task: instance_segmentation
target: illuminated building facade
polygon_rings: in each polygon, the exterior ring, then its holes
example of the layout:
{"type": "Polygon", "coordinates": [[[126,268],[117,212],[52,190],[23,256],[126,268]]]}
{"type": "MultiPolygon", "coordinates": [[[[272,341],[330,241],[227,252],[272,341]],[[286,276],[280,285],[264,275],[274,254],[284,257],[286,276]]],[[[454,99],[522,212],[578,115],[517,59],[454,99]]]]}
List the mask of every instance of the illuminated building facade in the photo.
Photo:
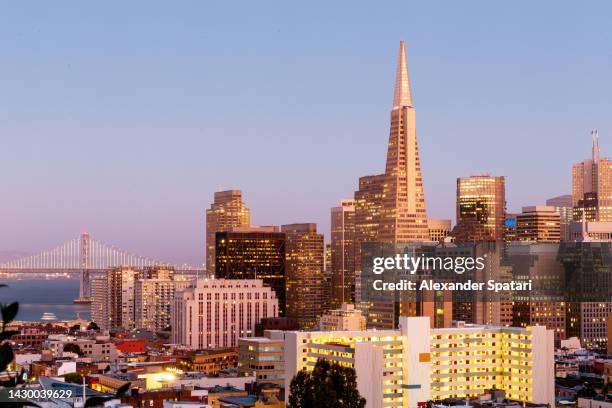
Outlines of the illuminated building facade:
{"type": "MultiPolygon", "coordinates": [[[[424,190],[416,131],[416,114],[412,98],[406,55],[405,43],[401,40],[397,65],[392,108],[390,115],[390,129],[387,150],[386,165],[384,174],[361,177],[359,181],[359,190],[355,192],[355,272],[357,278],[361,272],[361,252],[363,243],[388,243],[392,244],[425,241],[429,240],[424,190]]],[[[356,282],[354,292],[350,298],[345,295],[343,301],[357,303],[362,310],[367,310],[368,322],[373,322],[372,327],[386,327],[386,321],[395,322],[401,309],[396,305],[379,302],[372,304],[360,301],[360,289],[356,282]]]]}
{"type": "Polygon", "coordinates": [[[340,206],[331,209],[331,295],[330,308],[336,308],[346,301],[354,301],[355,269],[355,201],[352,199],[346,199],[341,201],[340,206]]]}
{"type": "Polygon", "coordinates": [[[206,270],[210,276],[215,272],[215,234],[218,232],[227,231],[234,227],[248,227],[250,224],[250,212],[242,200],[242,192],[239,190],[229,190],[214,193],[214,201],[206,212],[206,270]]]}
{"type": "MultiPolygon", "coordinates": [[[[373,175],[359,178],[359,190],[355,192],[355,221],[355,235],[354,239],[355,243],[355,269],[361,271],[361,258],[362,244],[370,242],[378,242],[379,225],[380,215],[382,207],[383,186],[385,179],[385,175],[373,175]]],[[[351,294],[351,299],[345,296],[345,301],[352,301],[354,294],[351,294]]]]}
{"type": "Polygon", "coordinates": [[[561,223],[560,214],[556,212],[555,207],[549,206],[530,206],[522,208],[522,213],[516,216],[517,224],[516,234],[519,241],[526,241],[556,243],[561,241],[561,223]]]}
{"type": "Polygon", "coordinates": [[[383,186],[382,206],[380,215],[379,238],[380,242],[395,243],[403,243],[428,240],[427,219],[423,184],[416,131],[416,114],[412,99],[406,56],[405,43],[401,40],[397,67],[393,103],[390,119],[390,130],[385,173],[386,180],[383,186]]]}
{"type": "Polygon", "coordinates": [[[261,279],[239,279],[235,280],[221,279],[200,279],[194,286],[175,293],[172,318],[172,339],[173,343],[184,345],[191,349],[195,349],[237,347],[238,337],[250,337],[254,336],[256,325],[261,319],[278,316],[278,302],[275,292],[269,287],[264,285],[261,279]]]}
{"type": "Polygon", "coordinates": [[[233,279],[262,279],[265,284],[271,286],[276,293],[279,305],[279,315],[285,316],[286,308],[286,263],[285,234],[279,231],[279,227],[271,226],[262,226],[258,227],[237,227],[225,232],[217,232],[216,237],[216,267],[215,274],[216,278],[233,279]]]}
{"type": "Polygon", "coordinates": [[[572,302],[567,304],[567,337],[579,337],[584,348],[591,348],[599,347],[606,350],[609,340],[607,328],[607,319],[612,313],[612,302],[572,302]]]}
{"type": "Polygon", "coordinates": [[[570,225],[573,220],[573,216],[572,195],[567,194],[559,196],[546,200],[546,205],[554,207],[555,211],[560,214],[560,225],[561,241],[570,241],[570,225]]]}
{"type": "Polygon", "coordinates": [[[605,158],[601,158],[598,134],[597,130],[593,130],[592,135],[593,139],[591,159],[574,164],[572,168],[572,203],[574,207],[573,216],[574,221],[612,221],[612,160],[605,158]]]}
{"type": "Polygon", "coordinates": [[[447,219],[427,219],[429,241],[444,241],[445,238],[448,237],[451,231],[451,220],[447,219]]]}
{"type": "Polygon", "coordinates": [[[156,332],[164,330],[171,325],[171,308],[174,298],[175,289],[174,270],[160,270],[156,276],[149,279],[138,279],[135,283],[134,307],[135,319],[135,324],[137,328],[156,332]]]}
{"type": "Polygon", "coordinates": [[[398,330],[285,332],[285,362],[286,366],[285,389],[289,389],[291,379],[301,368],[312,369],[319,357],[355,369],[357,377],[357,389],[366,400],[367,408],[397,407],[417,407],[429,400],[440,400],[446,398],[463,398],[479,396],[486,390],[494,388],[506,391],[507,398],[522,401],[555,404],[553,332],[541,326],[522,328],[487,326],[459,325],[451,328],[431,329],[429,319],[425,317],[401,317],[398,330]]]}
{"type": "Polygon", "coordinates": [[[356,307],[352,304],[343,303],[339,309],[332,310],[320,317],[319,324],[319,330],[326,331],[358,330],[365,330],[366,326],[366,320],[361,311],[355,308],[356,307]]]}
{"type": "Polygon", "coordinates": [[[316,326],[319,316],[323,313],[324,299],[324,238],[322,234],[317,233],[316,223],[306,223],[304,224],[290,224],[281,226],[281,231],[285,234],[286,270],[286,315],[296,319],[302,329],[311,329],[316,326]]]}
{"type": "Polygon", "coordinates": [[[240,338],[238,341],[238,367],[243,371],[249,374],[253,373],[256,377],[256,382],[277,384],[284,387],[285,379],[284,338],[280,332],[268,332],[266,337],[240,338]]]}
{"type": "Polygon", "coordinates": [[[483,226],[486,233],[494,241],[501,241],[504,237],[505,195],[505,180],[503,176],[478,175],[476,176],[462,177],[457,179],[457,191],[456,210],[457,228],[465,221],[475,222],[483,226]]]}

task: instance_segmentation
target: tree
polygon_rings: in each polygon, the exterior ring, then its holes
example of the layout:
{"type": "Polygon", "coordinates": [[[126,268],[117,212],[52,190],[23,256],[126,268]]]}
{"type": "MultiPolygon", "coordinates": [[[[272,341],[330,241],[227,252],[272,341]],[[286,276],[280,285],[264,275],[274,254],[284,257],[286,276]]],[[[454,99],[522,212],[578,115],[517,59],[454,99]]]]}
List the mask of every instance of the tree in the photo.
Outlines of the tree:
{"type": "Polygon", "coordinates": [[[312,372],[308,372],[304,369],[297,373],[292,380],[290,386],[290,393],[288,401],[288,408],[365,408],[366,401],[359,393],[356,386],[356,375],[354,369],[347,367],[343,367],[336,363],[332,363],[319,358],[312,372]]]}
{"type": "Polygon", "coordinates": [[[66,343],[63,348],[63,352],[69,352],[77,354],[78,356],[82,356],[83,355],[82,350],[81,350],[79,345],[74,343],[66,343]]]}
{"type": "Polygon", "coordinates": [[[91,321],[87,327],[87,330],[94,331],[99,331],[100,329],[98,325],[93,321],[92,322],[91,321]]]}
{"type": "Polygon", "coordinates": [[[74,324],[69,330],[70,333],[73,334],[79,331],[80,331],[81,327],[79,324],[74,324]]]}
{"type": "MultiPolygon", "coordinates": [[[[14,302],[9,304],[0,303],[1,328],[0,333],[0,371],[4,374],[8,374],[4,380],[0,381],[0,388],[21,386],[24,382],[24,370],[17,374],[12,374],[5,372],[14,359],[14,354],[10,342],[11,337],[20,332],[13,330],[6,330],[6,326],[14,320],[19,310],[19,302],[14,302]]],[[[35,407],[39,408],[41,407],[33,402],[17,402],[13,404],[16,408],[25,407],[35,407]]],[[[8,286],[5,284],[0,284],[0,289],[8,286]]]]}
{"type": "Polygon", "coordinates": [[[83,376],[79,373],[75,372],[73,373],[68,373],[64,375],[64,381],[68,383],[81,384],[83,383],[83,376]]]}

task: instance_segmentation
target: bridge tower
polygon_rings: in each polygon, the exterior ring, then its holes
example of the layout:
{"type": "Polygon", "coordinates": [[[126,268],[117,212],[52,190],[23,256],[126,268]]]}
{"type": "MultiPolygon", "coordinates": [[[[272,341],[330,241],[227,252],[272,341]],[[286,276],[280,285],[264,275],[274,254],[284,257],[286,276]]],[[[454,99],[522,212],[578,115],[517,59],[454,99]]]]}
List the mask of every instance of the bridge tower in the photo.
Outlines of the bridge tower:
{"type": "Polygon", "coordinates": [[[91,250],[91,243],[89,234],[87,232],[83,232],[80,237],[79,247],[80,253],[79,265],[80,269],[80,283],[79,298],[74,301],[76,303],[91,303],[90,282],[90,274],[91,264],[90,260],[91,250]]]}

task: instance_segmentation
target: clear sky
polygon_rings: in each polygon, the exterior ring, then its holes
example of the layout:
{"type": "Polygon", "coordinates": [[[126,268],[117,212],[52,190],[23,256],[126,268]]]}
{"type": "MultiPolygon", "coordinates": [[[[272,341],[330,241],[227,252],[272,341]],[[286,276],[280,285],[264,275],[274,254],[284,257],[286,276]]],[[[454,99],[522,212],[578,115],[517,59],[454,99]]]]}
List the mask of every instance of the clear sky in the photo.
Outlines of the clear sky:
{"type": "Polygon", "coordinates": [[[34,252],[52,247],[87,230],[97,239],[143,255],[169,261],[203,262],[204,212],[217,189],[241,188],[256,224],[315,222],[329,238],[329,208],[355,191],[359,176],[381,173],[384,167],[398,40],[406,39],[429,216],[454,219],[456,177],[478,173],[507,176],[508,210],[543,203],[546,198],[570,192],[570,164],[590,155],[590,128],[599,127],[603,154],[612,156],[612,3],[605,1],[448,1],[392,2],[324,1],[286,2],[138,1],[130,2],[2,2],[0,12],[0,249],[34,252]]]}

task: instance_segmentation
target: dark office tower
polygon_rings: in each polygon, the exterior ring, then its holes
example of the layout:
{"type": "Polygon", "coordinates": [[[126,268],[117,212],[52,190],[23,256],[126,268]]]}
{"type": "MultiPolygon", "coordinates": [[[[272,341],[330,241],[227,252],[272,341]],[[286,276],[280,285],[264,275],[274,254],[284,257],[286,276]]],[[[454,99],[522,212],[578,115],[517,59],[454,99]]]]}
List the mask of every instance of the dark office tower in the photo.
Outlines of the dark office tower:
{"type": "Polygon", "coordinates": [[[416,130],[416,114],[412,99],[406,56],[405,43],[401,40],[396,75],[393,103],[390,119],[390,130],[385,174],[387,179],[383,187],[383,194],[380,224],[379,238],[381,242],[392,243],[406,243],[418,241],[425,241],[429,240],[424,192],[416,130]]]}
{"type": "Polygon", "coordinates": [[[301,329],[310,329],[314,328],[323,312],[324,300],[324,238],[322,234],[318,234],[314,223],[305,223],[301,224],[282,225],[281,230],[286,236],[285,248],[286,254],[286,315],[297,320],[301,329]]]}
{"type": "Polygon", "coordinates": [[[248,227],[250,224],[250,211],[242,201],[242,194],[240,190],[229,190],[214,193],[214,201],[209,209],[206,210],[206,267],[209,274],[215,273],[215,236],[216,232],[227,231],[234,227],[248,227]]]}
{"type": "Polygon", "coordinates": [[[275,290],[279,303],[279,316],[285,316],[286,308],[285,234],[279,231],[278,227],[271,226],[261,227],[236,227],[228,231],[216,233],[215,264],[215,274],[216,278],[235,279],[262,279],[265,284],[270,286],[275,290]]]}
{"type": "Polygon", "coordinates": [[[341,304],[345,302],[354,303],[355,269],[355,247],[354,243],[355,227],[355,201],[351,199],[341,200],[340,206],[331,209],[331,256],[332,278],[331,286],[332,290],[331,297],[331,308],[336,309],[340,308],[341,304]]]}
{"type": "MultiPolygon", "coordinates": [[[[478,175],[479,176],[462,177],[457,179],[457,189],[456,212],[457,223],[456,230],[467,237],[473,236],[475,240],[500,241],[504,240],[505,200],[505,180],[503,176],[478,175]]],[[[469,242],[469,238],[462,241],[469,242]]],[[[455,232],[454,236],[461,235],[455,232]]]]}

